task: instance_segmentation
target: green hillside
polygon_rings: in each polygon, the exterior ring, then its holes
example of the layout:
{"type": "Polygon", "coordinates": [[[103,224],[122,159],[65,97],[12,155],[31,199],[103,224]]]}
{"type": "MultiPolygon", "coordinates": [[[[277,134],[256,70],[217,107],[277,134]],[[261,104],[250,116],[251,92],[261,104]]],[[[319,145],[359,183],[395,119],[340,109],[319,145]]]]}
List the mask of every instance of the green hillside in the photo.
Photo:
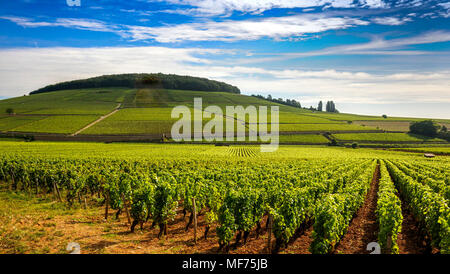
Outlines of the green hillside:
{"type": "Polygon", "coordinates": [[[126,74],[106,75],[84,79],[53,84],[31,92],[30,94],[36,94],[54,91],[73,89],[100,88],[118,87],[135,88],[145,88],[147,87],[167,89],[190,90],[196,91],[221,92],[240,93],[239,88],[226,83],[203,78],[188,76],[183,76],[171,74],[164,74],[160,73],[154,74],[143,73],[135,74],[126,74]]]}
{"type": "MultiPolygon", "coordinates": [[[[177,119],[171,119],[171,112],[173,107],[183,105],[189,107],[193,115],[194,98],[201,97],[203,102],[203,108],[212,105],[217,105],[225,111],[225,107],[238,105],[247,106],[279,106],[280,110],[279,127],[281,136],[280,141],[284,143],[326,143],[333,139],[342,142],[356,141],[360,143],[369,142],[443,142],[439,139],[428,139],[417,136],[411,136],[405,133],[382,133],[383,130],[408,132],[408,128],[404,124],[421,119],[365,116],[347,114],[316,112],[301,108],[283,105],[255,97],[229,92],[216,92],[147,88],[104,87],[100,88],[60,90],[52,92],[45,92],[0,101],[0,132],[35,134],[49,133],[53,134],[87,136],[108,135],[118,135],[129,136],[136,135],[169,136],[172,125],[177,119]],[[402,123],[403,127],[383,128],[390,124],[402,123]],[[12,108],[15,114],[11,115],[6,114],[7,108],[12,108]]],[[[246,117],[246,130],[252,126],[246,117]]],[[[229,117],[222,117],[225,129],[226,123],[229,117]]],[[[435,120],[440,123],[445,124],[450,122],[445,120],[435,120]]],[[[210,119],[204,119],[204,124],[210,119]]]]}

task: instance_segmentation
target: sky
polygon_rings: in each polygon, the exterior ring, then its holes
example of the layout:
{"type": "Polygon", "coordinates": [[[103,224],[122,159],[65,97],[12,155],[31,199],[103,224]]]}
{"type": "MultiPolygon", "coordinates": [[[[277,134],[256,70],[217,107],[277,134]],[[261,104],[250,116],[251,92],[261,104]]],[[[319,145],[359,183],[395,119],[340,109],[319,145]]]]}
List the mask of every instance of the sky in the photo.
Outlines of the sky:
{"type": "Polygon", "coordinates": [[[12,1],[0,0],[0,98],[20,96],[49,84],[107,74],[126,73],[157,72],[204,77],[229,83],[238,86],[243,94],[258,94],[299,100],[304,107],[317,106],[318,101],[333,100],[340,112],[364,114],[413,117],[450,118],[450,1],[400,0],[161,0],[18,0],[12,1]]]}

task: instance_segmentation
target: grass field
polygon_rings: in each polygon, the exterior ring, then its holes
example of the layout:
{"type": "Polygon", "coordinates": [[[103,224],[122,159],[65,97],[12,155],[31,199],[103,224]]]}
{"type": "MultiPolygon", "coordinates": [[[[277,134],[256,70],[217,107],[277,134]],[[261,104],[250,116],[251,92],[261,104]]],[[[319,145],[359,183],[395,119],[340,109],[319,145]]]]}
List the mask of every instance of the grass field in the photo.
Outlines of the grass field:
{"type": "Polygon", "coordinates": [[[299,134],[297,135],[280,135],[279,139],[281,143],[327,143],[330,141],[322,135],[318,134],[299,134]]]}
{"type": "MultiPolygon", "coordinates": [[[[407,132],[409,131],[410,123],[409,121],[354,121],[354,124],[363,125],[384,130],[391,131],[400,131],[407,132]]],[[[450,124],[449,123],[441,122],[437,122],[437,124],[450,128],[450,124]]]]}
{"type": "MultiPolygon", "coordinates": [[[[185,144],[151,144],[129,143],[113,143],[109,144],[85,142],[45,142],[39,141],[31,142],[5,141],[0,143],[1,153],[8,155],[12,155],[25,153],[29,156],[38,156],[46,158],[60,157],[69,158],[102,158],[104,157],[118,159],[181,159],[186,158],[193,159],[214,160],[216,157],[221,158],[225,158],[229,157],[226,147],[217,146],[206,144],[193,145],[185,144]]],[[[262,153],[263,158],[268,159],[298,159],[329,158],[347,158],[351,157],[362,158],[382,157],[396,159],[403,159],[411,157],[419,159],[424,158],[414,153],[407,153],[399,151],[389,151],[360,148],[355,150],[350,148],[318,146],[299,146],[281,145],[277,151],[272,153],[262,153]]]]}
{"type": "MultiPolygon", "coordinates": [[[[397,117],[390,117],[384,118],[380,115],[381,116],[371,116],[351,114],[341,113],[314,112],[306,114],[315,117],[320,117],[336,121],[375,121],[388,122],[405,121],[409,122],[410,121],[420,121],[425,119],[419,118],[397,117]]],[[[431,119],[436,122],[443,123],[449,123],[450,120],[442,119],[431,119]]]]}
{"type": "Polygon", "coordinates": [[[408,121],[355,121],[352,123],[359,125],[363,125],[375,128],[378,128],[382,130],[393,131],[399,131],[408,132],[409,130],[410,122],[408,121]]]}
{"type": "Polygon", "coordinates": [[[376,130],[375,128],[367,127],[351,124],[279,124],[279,130],[282,131],[290,132],[294,132],[299,131],[297,132],[318,131],[324,132],[329,131],[351,131],[372,130],[376,130]]]}
{"type": "Polygon", "coordinates": [[[216,105],[222,107],[233,105],[240,105],[244,106],[251,105],[263,105],[267,106],[274,105],[281,106],[287,109],[292,109],[288,107],[277,104],[261,99],[238,94],[234,94],[223,92],[183,91],[185,90],[158,90],[142,89],[136,91],[135,97],[130,100],[126,100],[124,103],[124,107],[169,107],[171,108],[176,106],[183,105],[190,107],[193,107],[194,102],[194,98],[202,98],[202,102],[204,106],[211,105],[216,105]]]}
{"type": "Polygon", "coordinates": [[[121,88],[100,88],[98,89],[70,90],[53,92],[13,98],[0,101],[0,113],[4,114],[7,108],[13,108],[16,113],[21,114],[91,114],[98,115],[105,114],[111,111],[120,103],[124,100],[126,95],[134,91],[133,90],[121,88]]]}
{"type": "Polygon", "coordinates": [[[12,130],[17,127],[31,123],[45,118],[45,116],[11,116],[13,117],[9,117],[1,119],[0,120],[0,131],[8,131],[12,130]]]}
{"type": "Polygon", "coordinates": [[[445,154],[450,154],[450,147],[416,147],[414,148],[392,148],[392,150],[405,151],[417,152],[424,153],[428,152],[432,153],[445,154]]]}
{"type": "MultiPolygon", "coordinates": [[[[14,98],[0,101],[0,131],[6,131],[67,134],[76,132],[96,119],[113,111],[121,104],[121,108],[110,116],[81,132],[82,135],[122,135],[145,134],[153,135],[170,134],[173,123],[179,119],[171,119],[172,108],[180,105],[189,107],[193,116],[193,108],[194,98],[202,98],[204,108],[213,105],[220,106],[226,116],[226,106],[278,106],[280,110],[279,117],[279,132],[316,132],[320,133],[346,131],[374,131],[378,129],[408,131],[410,121],[421,120],[417,118],[403,118],[391,117],[387,118],[349,114],[319,112],[277,104],[260,98],[223,92],[209,92],[174,90],[150,89],[102,88],[96,89],[86,89],[58,91],[14,98]],[[12,117],[5,114],[7,108],[13,108],[17,115],[12,117]]],[[[421,138],[410,138],[405,135],[362,135],[352,137],[352,140],[407,141],[417,141],[421,138]]],[[[291,142],[320,143],[324,141],[322,137],[308,137],[281,137],[291,142]]],[[[247,123],[246,133],[252,122],[247,115],[243,120],[247,123]]],[[[234,118],[223,117],[225,131],[227,122],[234,118]]],[[[203,126],[210,120],[203,118],[203,126]]],[[[271,120],[269,107],[267,121],[271,120]]],[[[449,120],[438,120],[442,124],[449,120]]]]}
{"type": "Polygon", "coordinates": [[[363,133],[351,134],[332,134],[336,139],[344,141],[406,141],[415,141],[413,142],[426,141],[430,142],[437,141],[443,142],[446,141],[436,138],[427,138],[420,136],[411,134],[401,133],[363,133]]]}
{"type": "Polygon", "coordinates": [[[46,118],[13,128],[12,131],[27,132],[55,133],[67,134],[76,132],[79,129],[85,126],[99,118],[99,116],[91,115],[66,115],[62,116],[50,116],[46,118]]]}

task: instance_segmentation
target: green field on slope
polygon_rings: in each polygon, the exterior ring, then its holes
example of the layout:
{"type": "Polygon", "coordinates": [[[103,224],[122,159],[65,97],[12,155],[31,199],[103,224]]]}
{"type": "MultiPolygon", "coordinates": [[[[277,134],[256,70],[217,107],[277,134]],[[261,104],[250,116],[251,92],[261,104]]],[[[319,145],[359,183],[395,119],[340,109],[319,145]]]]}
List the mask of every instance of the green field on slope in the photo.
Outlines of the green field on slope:
{"type": "MultiPolygon", "coordinates": [[[[385,119],[380,117],[320,112],[278,104],[260,98],[233,93],[177,90],[150,89],[110,88],[95,88],[93,89],[63,90],[8,99],[0,101],[0,131],[70,134],[74,133],[102,116],[110,113],[119,107],[118,111],[81,132],[82,135],[99,135],[170,134],[173,123],[180,119],[171,118],[172,109],[176,106],[186,106],[190,109],[193,122],[194,98],[202,98],[202,109],[211,106],[219,106],[222,110],[223,130],[227,131],[226,126],[229,121],[234,121],[236,133],[237,124],[246,123],[246,133],[258,121],[250,120],[248,116],[239,119],[227,116],[226,106],[241,106],[246,107],[255,106],[259,112],[259,106],[268,106],[267,123],[271,122],[271,106],[279,106],[279,132],[293,133],[280,138],[286,142],[313,143],[323,143],[328,141],[321,134],[304,136],[294,134],[297,132],[306,132],[323,133],[327,132],[338,133],[344,131],[375,131],[379,129],[396,130],[396,126],[402,126],[402,130],[406,129],[410,121],[423,119],[389,117],[385,119]],[[7,108],[13,108],[16,115],[10,116],[5,114],[7,108]]],[[[341,136],[342,140],[380,141],[419,141],[423,139],[404,135],[368,135],[364,133],[355,133],[355,136],[349,135],[341,136]]],[[[212,118],[203,118],[204,125],[212,118]]],[[[438,121],[442,123],[448,123],[447,119],[438,121]]],[[[269,124],[268,131],[272,130],[269,124]]]]}
{"type": "Polygon", "coordinates": [[[337,140],[346,141],[406,141],[411,141],[415,142],[426,141],[431,142],[438,141],[442,142],[446,141],[441,139],[435,138],[428,138],[412,134],[400,133],[352,133],[348,134],[332,134],[337,140]]]}
{"type": "Polygon", "coordinates": [[[394,148],[390,150],[405,151],[407,151],[421,153],[428,153],[447,154],[447,155],[450,154],[450,147],[419,147],[415,148],[394,148]]]}
{"type": "MultiPolygon", "coordinates": [[[[5,155],[12,155],[25,154],[30,157],[37,156],[54,159],[56,157],[83,159],[105,158],[125,160],[156,159],[183,159],[213,161],[218,157],[230,158],[228,147],[224,147],[211,145],[161,144],[123,143],[114,143],[110,144],[85,142],[42,142],[38,141],[32,142],[4,141],[0,143],[0,154],[5,155]]],[[[349,158],[370,158],[407,159],[411,157],[422,161],[423,156],[416,153],[408,153],[400,151],[377,150],[364,148],[355,149],[338,147],[300,146],[280,145],[277,151],[269,153],[260,153],[260,159],[264,158],[273,160],[294,159],[349,158]]],[[[449,163],[448,158],[440,158],[441,161],[449,163]]],[[[249,162],[256,159],[249,158],[249,162]]],[[[259,145],[250,147],[259,148],[259,145]]]]}
{"type": "Polygon", "coordinates": [[[299,134],[297,135],[280,135],[279,138],[280,143],[328,143],[329,141],[327,138],[322,135],[318,134],[299,134]]]}
{"type": "Polygon", "coordinates": [[[46,118],[43,116],[10,116],[12,117],[8,117],[0,119],[0,131],[12,131],[17,127],[40,120],[46,118]]]}
{"type": "Polygon", "coordinates": [[[13,131],[24,132],[29,132],[52,133],[60,133],[65,134],[74,133],[78,130],[89,124],[99,118],[99,116],[91,115],[66,115],[62,116],[50,116],[44,119],[43,119],[22,125],[13,129],[13,131]]]}
{"type": "Polygon", "coordinates": [[[102,115],[112,111],[118,104],[122,102],[129,93],[134,92],[133,90],[121,88],[100,88],[96,89],[68,90],[63,91],[51,92],[2,100],[0,102],[0,113],[4,114],[7,108],[13,108],[16,114],[87,114],[102,115]]]}

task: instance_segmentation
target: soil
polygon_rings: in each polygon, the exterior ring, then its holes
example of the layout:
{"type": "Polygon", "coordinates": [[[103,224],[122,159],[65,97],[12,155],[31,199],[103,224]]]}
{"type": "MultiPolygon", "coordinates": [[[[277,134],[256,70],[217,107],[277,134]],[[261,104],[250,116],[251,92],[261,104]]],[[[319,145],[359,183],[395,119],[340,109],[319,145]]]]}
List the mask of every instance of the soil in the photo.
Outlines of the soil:
{"type": "Polygon", "coordinates": [[[403,215],[402,229],[398,236],[397,242],[399,247],[399,254],[424,254],[428,252],[427,245],[424,240],[422,235],[418,232],[420,231],[418,224],[404,201],[402,199],[402,217],[403,215]]]}
{"type": "Polygon", "coordinates": [[[367,251],[367,245],[371,242],[377,242],[378,232],[378,225],[376,216],[377,196],[380,173],[379,166],[377,166],[374,175],[372,179],[371,186],[368,192],[363,206],[357,211],[356,215],[352,220],[345,235],[338,245],[336,246],[335,253],[340,254],[368,254],[372,251],[367,251]]]}

